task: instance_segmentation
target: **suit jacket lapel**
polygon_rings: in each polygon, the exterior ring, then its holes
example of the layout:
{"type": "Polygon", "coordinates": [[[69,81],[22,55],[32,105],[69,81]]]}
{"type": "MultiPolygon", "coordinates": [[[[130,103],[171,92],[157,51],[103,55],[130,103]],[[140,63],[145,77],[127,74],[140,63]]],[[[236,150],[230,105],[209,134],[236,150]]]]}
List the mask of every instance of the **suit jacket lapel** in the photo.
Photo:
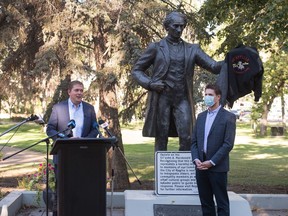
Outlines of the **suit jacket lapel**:
{"type": "MultiPolygon", "coordinates": [[[[199,126],[201,137],[202,141],[203,140],[203,145],[204,143],[205,128],[206,119],[208,110],[207,112],[207,109],[201,116],[202,119],[199,119],[200,126],[199,126]]],[[[202,143],[202,142],[198,142],[201,143],[202,143]]]]}
{"type": "Polygon", "coordinates": [[[165,60],[167,65],[171,64],[170,63],[170,58],[169,49],[166,39],[162,39],[159,43],[160,45],[160,49],[163,54],[165,60]]]}
{"type": "Polygon", "coordinates": [[[87,115],[87,108],[86,104],[82,101],[83,109],[83,118],[84,116],[83,121],[83,126],[85,127],[87,120],[88,116],[87,115]]]}
{"type": "Polygon", "coordinates": [[[211,127],[208,135],[209,136],[211,132],[216,126],[219,122],[219,120],[220,120],[223,113],[223,109],[225,108],[221,107],[217,114],[211,127]]]}
{"type": "Polygon", "coordinates": [[[91,116],[90,111],[88,108],[88,106],[86,102],[82,101],[83,109],[83,124],[82,137],[84,134],[88,134],[89,133],[91,124],[90,121],[91,116]]]}
{"type": "MultiPolygon", "coordinates": [[[[171,64],[170,63],[170,59],[169,48],[166,39],[162,39],[159,43],[160,45],[160,49],[163,55],[167,65],[171,64]]],[[[191,61],[189,61],[189,56],[191,55],[192,49],[192,45],[188,43],[183,40],[184,48],[184,52],[185,68],[185,73],[188,67],[188,64],[191,64],[191,61]]]]}
{"type": "Polygon", "coordinates": [[[192,51],[192,47],[191,44],[189,44],[184,41],[183,40],[184,46],[184,52],[185,68],[185,73],[188,67],[188,64],[192,61],[189,59],[189,55],[190,56],[192,51]]]}
{"type": "Polygon", "coordinates": [[[64,109],[62,110],[63,114],[63,118],[64,117],[66,121],[65,122],[67,121],[68,123],[71,119],[70,118],[69,111],[68,100],[64,102],[66,103],[62,104],[64,105],[64,109]]]}

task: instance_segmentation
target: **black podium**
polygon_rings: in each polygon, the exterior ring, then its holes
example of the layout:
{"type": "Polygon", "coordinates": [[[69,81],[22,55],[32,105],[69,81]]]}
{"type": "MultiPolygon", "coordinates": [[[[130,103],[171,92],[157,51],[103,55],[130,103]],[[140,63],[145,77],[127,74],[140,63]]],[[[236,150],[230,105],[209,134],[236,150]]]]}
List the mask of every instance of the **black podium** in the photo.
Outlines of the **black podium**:
{"type": "Polygon", "coordinates": [[[58,139],[54,144],[50,154],[58,156],[57,173],[57,207],[58,215],[63,216],[84,216],[97,215],[106,216],[106,155],[107,149],[111,147],[115,141],[115,138],[82,138],[80,139],[58,139]]]}

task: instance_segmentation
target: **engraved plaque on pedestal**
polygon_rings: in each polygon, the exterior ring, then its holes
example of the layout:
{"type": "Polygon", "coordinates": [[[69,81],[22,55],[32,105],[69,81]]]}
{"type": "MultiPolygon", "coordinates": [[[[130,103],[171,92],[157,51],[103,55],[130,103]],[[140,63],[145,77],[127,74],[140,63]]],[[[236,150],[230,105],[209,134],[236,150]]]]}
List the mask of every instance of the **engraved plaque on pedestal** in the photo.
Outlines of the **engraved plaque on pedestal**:
{"type": "Polygon", "coordinates": [[[202,212],[201,207],[200,205],[177,205],[159,204],[154,204],[153,208],[154,210],[154,216],[202,216],[202,212]]]}
{"type": "Polygon", "coordinates": [[[187,195],[198,194],[198,190],[197,186],[195,166],[192,161],[191,152],[189,151],[159,151],[155,153],[155,191],[156,195],[187,195]]]}

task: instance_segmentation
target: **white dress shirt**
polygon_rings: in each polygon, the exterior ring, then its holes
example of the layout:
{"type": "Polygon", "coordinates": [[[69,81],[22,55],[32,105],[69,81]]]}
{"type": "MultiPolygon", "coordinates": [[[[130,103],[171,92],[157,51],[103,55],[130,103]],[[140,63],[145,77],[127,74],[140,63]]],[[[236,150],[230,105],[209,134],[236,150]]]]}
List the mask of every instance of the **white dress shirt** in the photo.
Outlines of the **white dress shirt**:
{"type": "Polygon", "coordinates": [[[71,119],[75,120],[76,125],[74,129],[72,129],[74,138],[75,137],[80,137],[82,136],[82,132],[84,123],[84,117],[83,106],[82,102],[77,106],[73,104],[69,97],[68,101],[68,105],[69,109],[70,121],[71,119]]]}

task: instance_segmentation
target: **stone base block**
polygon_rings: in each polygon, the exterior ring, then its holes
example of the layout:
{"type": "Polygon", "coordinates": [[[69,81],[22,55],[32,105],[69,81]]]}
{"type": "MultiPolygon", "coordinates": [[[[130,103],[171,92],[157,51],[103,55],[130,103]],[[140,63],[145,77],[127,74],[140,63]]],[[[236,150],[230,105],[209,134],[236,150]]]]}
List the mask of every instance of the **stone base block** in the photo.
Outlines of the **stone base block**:
{"type": "MultiPolygon", "coordinates": [[[[201,204],[198,195],[166,195],[156,196],[154,191],[148,190],[127,190],[124,192],[125,196],[125,216],[156,216],[157,212],[155,214],[155,209],[157,210],[157,206],[163,207],[168,205],[171,210],[171,207],[175,206],[175,208],[181,208],[181,204],[186,207],[187,211],[194,211],[193,208],[198,209],[201,204]],[[187,208],[188,205],[191,208],[187,208]]],[[[230,204],[230,216],[252,216],[252,214],[248,201],[240,196],[233,192],[228,192],[229,196],[230,204]]],[[[183,215],[183,211],[181,214],[183,215]]]]}

